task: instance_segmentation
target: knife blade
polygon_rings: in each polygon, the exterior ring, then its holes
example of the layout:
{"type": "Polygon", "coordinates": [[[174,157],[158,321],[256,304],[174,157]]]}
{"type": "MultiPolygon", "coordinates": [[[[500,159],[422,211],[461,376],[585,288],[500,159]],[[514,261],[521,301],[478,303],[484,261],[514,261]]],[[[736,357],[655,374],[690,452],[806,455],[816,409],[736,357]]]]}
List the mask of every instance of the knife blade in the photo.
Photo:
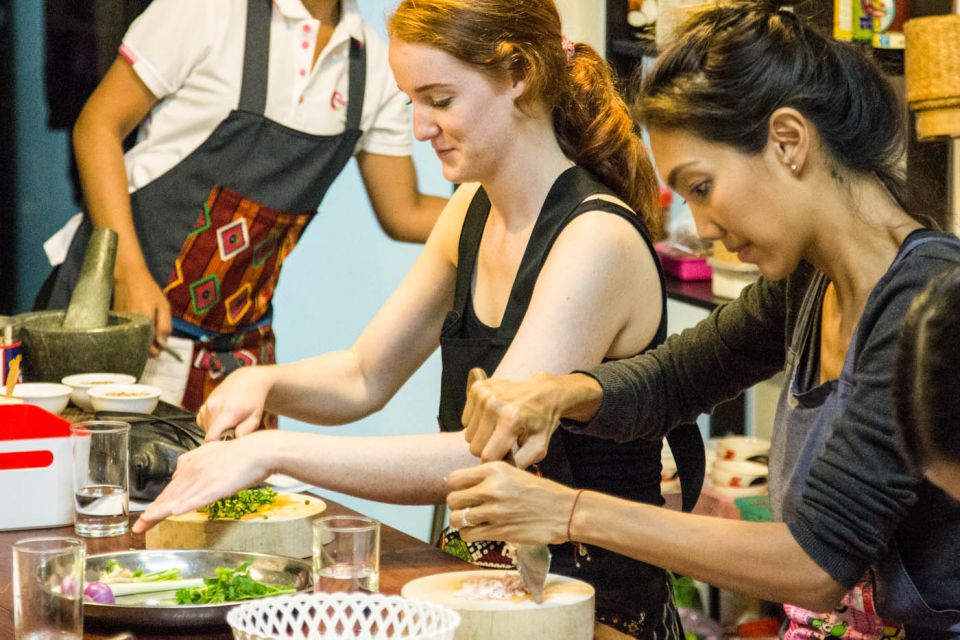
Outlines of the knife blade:
{"type": "MultiPolygon", "coordinates": [[[[539,604],[543,602],[543,593],[552,558],[549,549],[546,545],[538,545],[514,543],[517,554],[517,565],[525,587],[535,602],[539,604]]],[[[510,465],[517,466],[512,452],[508,452],[504,459],[510,465]]]]}

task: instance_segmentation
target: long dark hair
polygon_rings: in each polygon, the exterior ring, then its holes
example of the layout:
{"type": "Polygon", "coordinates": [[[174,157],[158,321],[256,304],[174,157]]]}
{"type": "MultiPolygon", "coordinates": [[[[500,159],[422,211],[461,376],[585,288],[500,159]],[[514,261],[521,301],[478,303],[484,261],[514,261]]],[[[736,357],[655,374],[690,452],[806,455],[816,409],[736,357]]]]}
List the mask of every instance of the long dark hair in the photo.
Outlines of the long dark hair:
{"type": "Polygon", "coordinates": [[[933,460],[947,460],[960,464],[960,334],[960,267],[956,267],[934,277],[913,302],[902,323],[897,345],[894,373],[894,389],[902,448],[916,468],[921,469],[933,460]]]}
{"type": "Polygon", "coordinates": [[[387,22],[390,38],[435,47],[493,77],[523,78],[528,88],[519,102],[520,107],[539,101],[552,110],[554,128],[561,149],[569,157],[592,172],[640,214],[651,231],[659,228],[659,215],[653,206],[659,192],[654,171],[642,141],[635,131],[629,109],[617,91],[609,65],[591,46],[578,42],[569,57],[563,45],[560,19],[554,0],[402,0],[387,22]]]}
{"type": "MultiPolygon", "coordinates": [[[[661,55],[643,83],[636,113],[648,127],[688,130],[709,141],[727,144],[747,154],[759,153],[767,142],[769,116],[780,107],[793,107],[813,123],[830,155],[839,166],[860,175],[875,175],[905,211],[909,202],[905,171],[905,121],[894,90],[875,63],[855,47],[826,37],[775,2],[750,1],[720,4],[695,14],[680,28],[680,37],[661,55]]],[[[932,221],[925,215],[910,214],[927,227],[932,221]]]]}

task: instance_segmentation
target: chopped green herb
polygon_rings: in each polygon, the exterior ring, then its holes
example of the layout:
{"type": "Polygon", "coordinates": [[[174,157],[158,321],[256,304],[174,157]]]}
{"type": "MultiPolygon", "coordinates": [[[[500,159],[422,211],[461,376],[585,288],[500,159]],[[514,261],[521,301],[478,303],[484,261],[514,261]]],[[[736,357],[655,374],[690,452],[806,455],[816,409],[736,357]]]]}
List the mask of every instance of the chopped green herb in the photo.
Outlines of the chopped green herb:
{"type": "Polygon", "coordinates": [[[307,498],[304,502],[305,505],[309,505],[310,504],[310,500],[308,499],[307,498]]]}
{"type": "Polygon", "coordinates": [[[272,489],[265,487],[264,488],[244,489],[231,496],[216,501],[197,510],[202,513],[207,513],[210,520],[220,518],[239,519],[245,515],[255,512],[265,505],[274,503],[278,494],[272,489]]]}
{"type": "Polygon", "coordinates": [[[177,604],[214,604],[241,601],[294,593],[296,590],[292,584],[277,586],[270,586],[257,581],[249,575],[250,561],[246,561],[234,569],[223,567],[216,567],[216,578],[204,578],[204,586],[176,590],[176,596],[177,604]]]}

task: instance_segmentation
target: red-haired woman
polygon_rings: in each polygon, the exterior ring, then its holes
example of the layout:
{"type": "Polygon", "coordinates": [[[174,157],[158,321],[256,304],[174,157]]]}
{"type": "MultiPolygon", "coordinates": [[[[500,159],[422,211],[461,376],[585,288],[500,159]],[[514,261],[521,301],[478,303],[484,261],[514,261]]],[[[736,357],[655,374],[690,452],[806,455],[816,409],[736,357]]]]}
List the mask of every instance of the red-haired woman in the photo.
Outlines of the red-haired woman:
{"type": "MultiPolygon", "coordinates": [[[[241,437],[230,443],[212,442],[185,456],[171,484],[135,527],[138,531],[168,515],[193,508],[256,482],[279,469],[317,485],[377,500],[426,503],[442,501],[447,491],[443,478],[452,470],[477,463],[460,434],[468,371],[477,366],[495,378],[518,379],[540,371],[562,372],[641,352],[665,338],[664,288],[648,234],[657,184],[649,160],[604,61],[591,47],[564,39],[554,0],[403,0],[390,20],[390,61],[399,86],[413,100],[415,136],[433,145],[448,180],[462,184],[441,216],[418,262],[350,349],[287,365],[244,369],[229,377],[199,412],[211,440],[233,427],[241,437]],[[322,425],[355,421],[381,407],[439,345],[442,359],[440,434],[357,439],[284,432],[253,432],[264,409],[322,425]]],[[[576,555],[572,544],[560,544],[553,549],[554,571],[586,579],[597,588],[597,617],[636,637],[678,637],[680,631],[665,571],[592,547],[588,557],[576,555]]],[[[660,440],[612,442],[570,434],[541,465],[543,475],[574,486],[604,491],[659,506],[660,440]]],[[[503,545],[447,538],[447,547],[484,566],[510,562],[503,545]]]]}

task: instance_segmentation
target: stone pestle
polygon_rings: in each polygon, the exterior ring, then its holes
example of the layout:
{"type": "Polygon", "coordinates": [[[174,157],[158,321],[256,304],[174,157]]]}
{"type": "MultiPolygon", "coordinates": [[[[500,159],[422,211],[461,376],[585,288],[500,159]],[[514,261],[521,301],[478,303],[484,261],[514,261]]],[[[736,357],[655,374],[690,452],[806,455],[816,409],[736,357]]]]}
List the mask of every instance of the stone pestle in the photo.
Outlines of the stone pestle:
{"type": "Polygon", "coordinates": [[[97,329],[107,326],[114,282],[113,274],[118,242],[118,237],[115,231],[107,228],[94,228],[87,246],[78,280],[70,299],[62,325],[64,329],[97,329]]]}

